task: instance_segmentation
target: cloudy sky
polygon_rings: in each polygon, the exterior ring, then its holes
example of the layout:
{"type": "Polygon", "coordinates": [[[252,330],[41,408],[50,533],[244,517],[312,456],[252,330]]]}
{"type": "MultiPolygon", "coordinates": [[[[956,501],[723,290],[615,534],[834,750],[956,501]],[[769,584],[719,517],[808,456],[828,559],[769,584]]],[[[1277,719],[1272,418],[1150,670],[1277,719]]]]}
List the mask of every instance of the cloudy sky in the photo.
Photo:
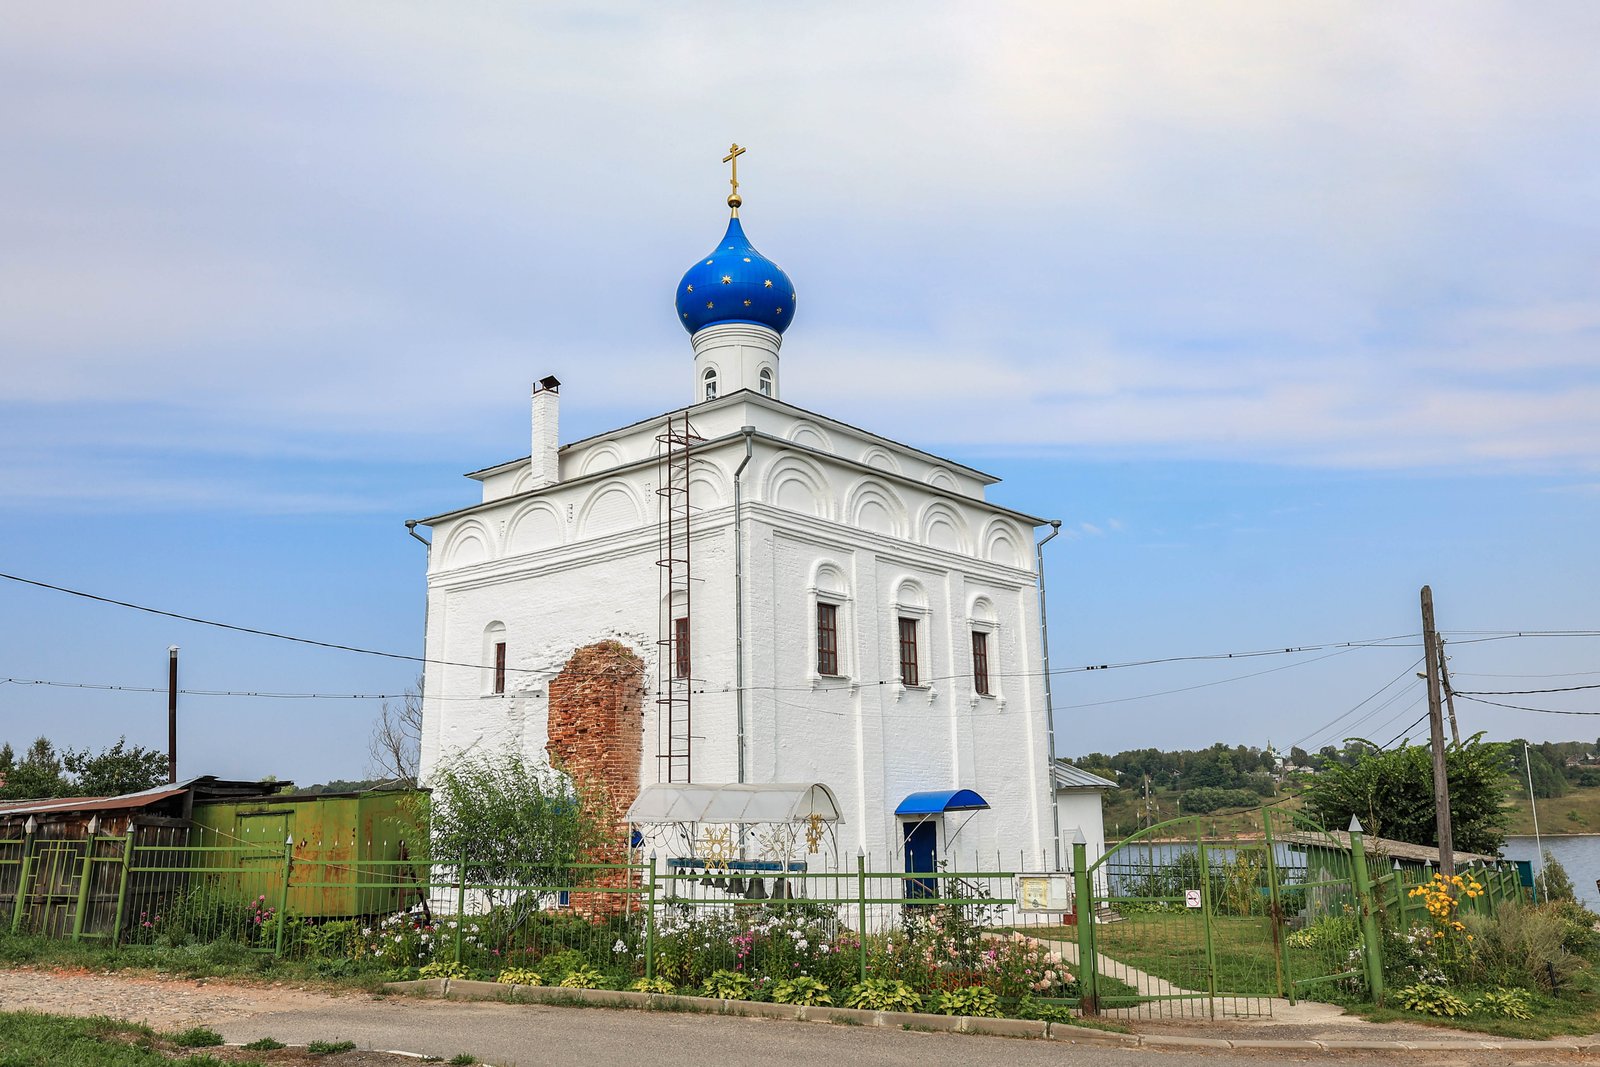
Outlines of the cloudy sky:
{"type": "MultiPolygon", "coordinates": [[[[689,397],[689,346],[670,309],[673,283],[722,231],[726,144],[740,142],[747,233],[796,280],[799,318],[784,344],[785,398],[1005,476],[994,499],[1065,520],[1069,536],[1050,548],[1052,655],[1062,666],[1411,635],[1419,585],[1434,584],[1462,690],[1575,685],[1600,668],[1600,640],[1567,636],[1484,640],[1492,631],[1596,628],[1600,521],[1600,13],[1593,4],[1128,4],[492,5],[146,3],[13,7],[0,34],[0,493],[0,570],[175,610],[378,649],[420,653],[423,555],[400,521],[469,501],[460,473],[526,452],[526,385],[547,372],[561,376],[568,438],[668,409],[689,397]]],[[[1131,668],[1057,679],[1064,753],[1152,744],[1338,740],[1346,726],[1401,733],[1421,710],[1404,648],[1131,668]]],[[[183,645],[186,685],[227,690],[397,692],[413,673],[406,664],[228,635],[0,582],[0,677],[161,686],[167,644],[183,645]]],[[[372,701],[185,700],[185,770],[319,779],[361,773],[372,701]]],[[[0,733],[17,744],[42,731],[74,745],[164,741],[162,696],[0,685],[0,733]]],[[[1600,721],[1470,705],[1469,724],[1498,736],[1595,737],[1600,721]]],[[[1495,698],[1556,709],[1600,711],[1582,693],[1495,698]]]]}

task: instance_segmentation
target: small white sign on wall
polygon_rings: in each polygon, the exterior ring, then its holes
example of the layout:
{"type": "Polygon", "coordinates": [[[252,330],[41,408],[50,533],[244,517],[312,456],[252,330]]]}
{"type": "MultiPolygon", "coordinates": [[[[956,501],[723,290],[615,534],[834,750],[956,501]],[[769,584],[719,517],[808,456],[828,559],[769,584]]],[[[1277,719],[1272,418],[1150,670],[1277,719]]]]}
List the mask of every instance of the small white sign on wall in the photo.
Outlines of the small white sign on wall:
{"type": "Polygon", "coordinates": [[[1186,889],[1184,893],[1185,899],[1185,907],[1191,909],[1198,909],[1203,906],[1201,889],[1186,889]]]}
{"type": "Polygon", "coordinates": [[[1054,911],[1065,912],[1073,909],[1073,887],[1070,875],[1051,873],[1021,874],[1017,876],[1017,899],[1022,911],[1054,911]]]}

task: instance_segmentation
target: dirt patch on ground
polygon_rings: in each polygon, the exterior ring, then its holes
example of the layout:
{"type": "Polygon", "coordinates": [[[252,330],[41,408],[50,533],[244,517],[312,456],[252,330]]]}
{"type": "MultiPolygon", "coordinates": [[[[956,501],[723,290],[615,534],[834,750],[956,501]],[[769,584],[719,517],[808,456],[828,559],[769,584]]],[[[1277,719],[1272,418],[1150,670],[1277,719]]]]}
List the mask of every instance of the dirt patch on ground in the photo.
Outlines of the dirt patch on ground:
{"type": "Polygon", "coordinates": [[[233,982],[220,979],[182,979],[117,971],[18,969],[0,971],[0,1011],[31,1011],[74,1016],[105,1016],[145,1024],[158,1031],[175,1031],[203,1025],[214,1025],[218,1020],[326,1005],[330,1000],[373,999],[369,993],[333,994],[280,984],[233,982]]]}

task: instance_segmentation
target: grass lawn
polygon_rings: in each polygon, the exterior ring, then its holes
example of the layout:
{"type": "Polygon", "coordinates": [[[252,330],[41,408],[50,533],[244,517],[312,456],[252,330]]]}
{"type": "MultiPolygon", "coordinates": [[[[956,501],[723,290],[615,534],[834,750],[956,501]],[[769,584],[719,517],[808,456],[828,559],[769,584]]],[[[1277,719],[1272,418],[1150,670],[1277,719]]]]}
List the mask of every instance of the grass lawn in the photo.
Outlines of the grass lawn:
{"type": "Polygon", "coordinates": [[[297,982],[334,989],[358,989],[375,993],[383,991],[384,973],[374,968],[355,969],[346,961],[279,960],[231,942],[166,947],[148,946],[125,946],[114,952],[98,942],[76,943],[42,936],[0,934],[0,968],[27,965],[50,967],[81,967],[95,970],[149,972],[186,977],[225,977],[297,982]]]}
{"type": "MultiPolygon", "coordinates": [[[[1204,926],[1197,912],[1130,914],[1123,921],[1095,927],[1099,953],[1180,987],[1197,992],[1207,992],[1208,976],[1204,926]]],[[[1211,923],[1217,992],[1269,995],[1276,994],[1276,964],[1267,920],[1259,917],[1244,918],[1216,916],[1211,923]]]]}
{"type": "MultiPolygon", "coordinates": [[[[1557,997],[1534,992],[1531,1008],[1532,1019],[1523,1020],[1475,1013],[1464,1017],[1446,1018],[1423,1015],[1394,1006],[1392,995],[1388,1007],[1350,1006],[1348,1010],[1365,1018],[1379,1022],[1407,1022],[1516,1038],[1541,1039],[1562,1035],[1586,1036],[1600,1032],[1600,994],[1593,972],[1584,971],[1557,997]]],[[[1453,987],[1451,991],[1470,1004],[1478,995],[1488,990],[1453,987]]]]}
{"type": "MultiPolygon", "coordinates": [[[[163,1045],[148,1027],[106,1019],[80,1019],[30,1013],[0,1013],[0,1063],[8,1067],[57,1067],[67,1064],[77,1067],[210,1067],[223,1063],[206,1052],[163,1052],[163,1045]]],[[[243,1067],[243,1061],[234,1061],[235,1067],[243,1067]]]]}

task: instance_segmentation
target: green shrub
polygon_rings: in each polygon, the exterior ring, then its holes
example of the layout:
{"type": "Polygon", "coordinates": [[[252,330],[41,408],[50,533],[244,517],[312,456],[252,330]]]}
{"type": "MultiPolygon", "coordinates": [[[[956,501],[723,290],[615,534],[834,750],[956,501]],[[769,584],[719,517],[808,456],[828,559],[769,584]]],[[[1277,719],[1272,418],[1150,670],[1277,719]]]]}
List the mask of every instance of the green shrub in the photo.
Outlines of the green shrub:
{"type": "Polygon", "coordinates": [[[272,1051],[286,1048],[285,1044],[270,1037],[265,1037],[243,1045],[243,1049],[249,1051],[272,1051]]]}
{"type": "Polygon", "coordinates": [[[851,987],[845,999],[846,1006],[866,1010],[913,1012],[921,1010],[924,1000],[904,981],[893,979],[870,978],[851,987]]]}
{"type": "Polygon", "coordinates": [[[935,1005],[935,1010],[943,1015],[977,1017],[999,1017],[1001,1013],[998,997],[992,990],[982,986],[970,986],[941,993],[935,1005]]]}
{"type": "Polygon", "coordinates": [[[1495,1015],[1524,1020],[1532,1018],[1531,1003],[1531,996],[1526,989],[1501,989],[1483,993],[1472,1006],[1472,1013],[1484,1015],[1495,1015]]]}
{"type": "Polygon", "coordinates": [[[832,1005],[832,1000],[825,985],[816,979],[806,976],[799,976],[777,982],[772,991],[772,998],[776,1003],[815,1006],[832,1005]]]}
{"type": "Polygon", "coordinates": [[[205,1027],[198,1026],[172,1035],[171,1039],[174,1044],[186,1048],[219,1046],[223,1044],[223,1039],[222,1035],[205,1027]]]}
{"type": "Polygon", "coordinates": [[[423,979],[431,979],[442,978],[463,980],[471,977],[472,971],[463,964],[452,961],[437,960],[428,963],[419,969],[419,976],[423,979]]]}
{"type": "Polygon", "coordinates": [[[676,992],[676,988],[670,980],[660,977],[640,978],[633,983],[630,988],[634,991],[638,992],[669,995],[676,992]]]}
{"type": "Polygon", "coordinates": [[[1015,1010],[1015,1015],[1020,1018],[1057,1022],[1067,1022],[1073,1019],[1072,1009],[1066,1005],[1052,1003],[1027,995],[1019,1000],[1015,1010]]]}
{"type": "Polygon", "coordinates": [[[1537,909],[1559,918],[1562,924],[1562,945],[1567,951],[1582,956],[1592,956],[1600,945],[1600,935],[1595,928],[1600,919],[1595,913],[1572,899],[1558,899],[1541,906],[1537,909]]]}
{"type": "Polygon", "coordinates": [[[329,1055],[354,1050],[356,1046],[355,1041],[346,1041],[337,1042],[323,1041],[312,1041],[307,1046],[307,1052],[317,1055],[329,1055]]]}
{"type": "Polygon", "coordinates": [[[1398,988],[1394,993],[1396,1003],[1410,1011],[1442,1017],[1461,1017],[1470,1014],[1470,1007],[1460,998],[1442,987],[1421,983],[1398,988]]]}
{"type": "Polygon", "coordinates": [[[561,980],[559,986],[566,988],[597,989],[605,987],[607,980],[605,975],[597,969],[587,965],[571,969],[561,980]]]}
{"type": "Polygon", "coordinates": [[[1575,901],[1575,891],[1570,877],[1564,866],[1554,856],[1548,848],[1542,852],[1542,862],[1540,871],[1535,878],[1535,900],[1539,902],[1575,901]]]}
{"type": "Polygon", "coordinates": [[[724,999],[752,999],[755,992],[754,981],[745,973],[727,970],[716,970],[707,977],[702,990],[702,996],[724,999]]]}
{"type": "Polygon", "coordinates": [[[364,944],[360,936],[356,922],[349,920],[338,920],[305,927],[301,939],[306,952],[311,959],[330,960],[348,960],[364,949],[364,944]]]}
{"type": "Polygon", "coordinates": [[[590,964],[583,954],[575,950],[568,949],[549,954],[539,960],[538,967],[541,974],[552,984],[560,985],[565,977],[573,971],[589,968],[590,964]]]}
{"type": "Polygon", "coordinates": [[[529,968],[509,967],[500,972],[495,979],[498,983],[531,986],[540,986],[544,984],[543,977],[537,972],[529,968]]]}
{"type": "Polygon", "coordinates": [[[1463,920],[1474,944],[1473,963],[1486,984],[1511,985],[1555,991],[1568,982],[1582,967],[1582,960],[1564,948],[1568,922],[1559,915],[1546,908],[1509,905],[1499,908],[1494,916],[1466,915],[1463,920]]]}

